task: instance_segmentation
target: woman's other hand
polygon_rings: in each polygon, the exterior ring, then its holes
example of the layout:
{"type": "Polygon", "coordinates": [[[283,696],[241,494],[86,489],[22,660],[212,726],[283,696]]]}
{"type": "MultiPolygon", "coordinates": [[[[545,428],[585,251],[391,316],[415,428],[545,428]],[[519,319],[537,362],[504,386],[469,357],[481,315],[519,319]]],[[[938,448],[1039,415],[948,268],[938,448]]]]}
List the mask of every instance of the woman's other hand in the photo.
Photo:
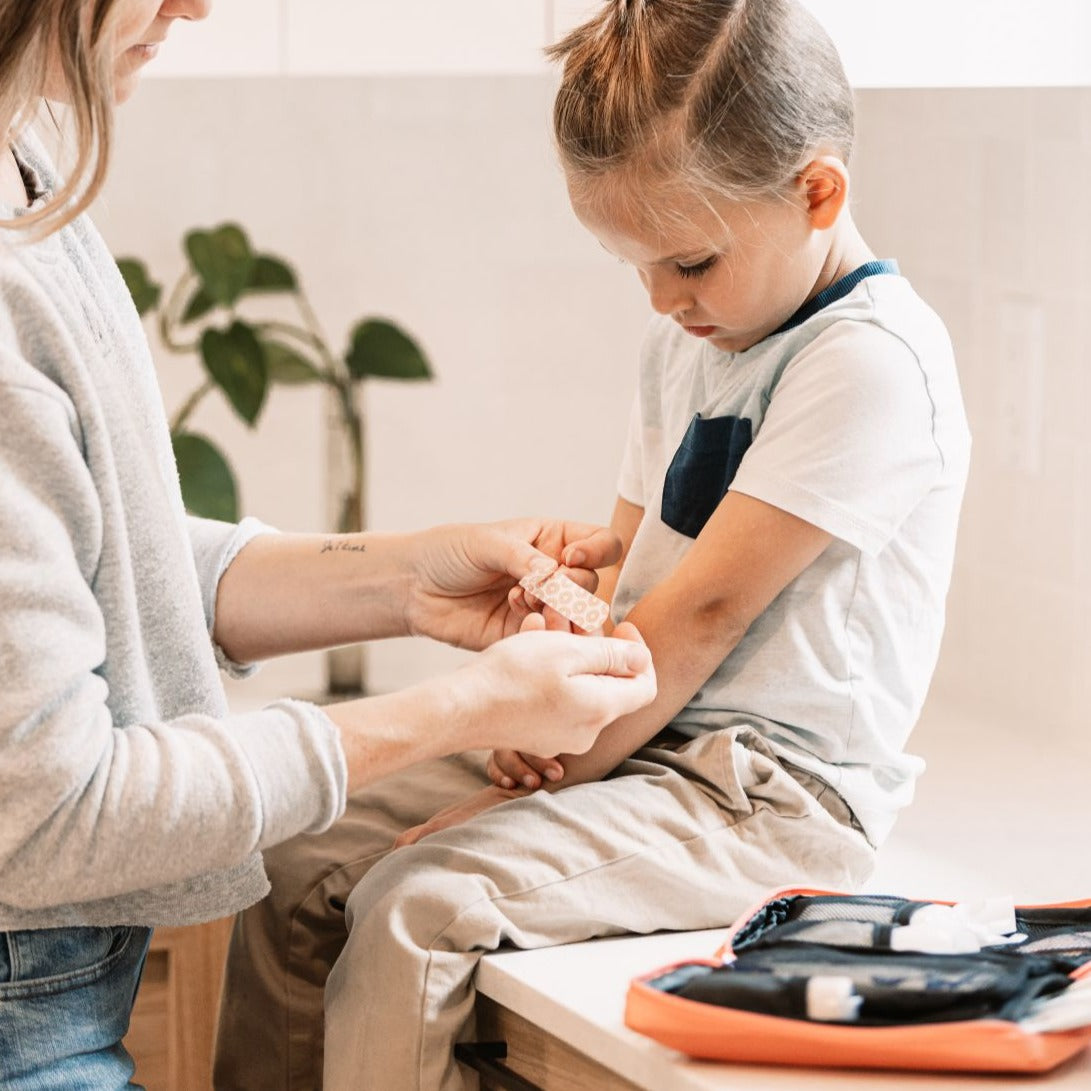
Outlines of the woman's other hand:
{"type": "Polygon", "coordinates": [[[486,746],[538,754],[585,753],[606,725],[650,703],[656,695],[656,681],[650,653],[633,625],[621,625],[614,636],[580,636],[543,629],[544,620],[534,614],[524,623],[524,631],[489,648],[478,659],[450,677],[458,692],[456,700],[486,746]]]}
{"type": "Polygon", "coordinates": [[[326,712],[340,732],[347,762],[349,792],[415,761],[467,750],[500,748],[539,754],[582,754],[591,748],[605,726],[648,705],[656,697],[657,687],[651,655],[636,629],[628,623],[619,626],[614,636],[584,636],[544,630],[545,620],[535,613],[526,620],[525,631],[494,644],[461,669],[399,692],[327,706],[326,712]]]}

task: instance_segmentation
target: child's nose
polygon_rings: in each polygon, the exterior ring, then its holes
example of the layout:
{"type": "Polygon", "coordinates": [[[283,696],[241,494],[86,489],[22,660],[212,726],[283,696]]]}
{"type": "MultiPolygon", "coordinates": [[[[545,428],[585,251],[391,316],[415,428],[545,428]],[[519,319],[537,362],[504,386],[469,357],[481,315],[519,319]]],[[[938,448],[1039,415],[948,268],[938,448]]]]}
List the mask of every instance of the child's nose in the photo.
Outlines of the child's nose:
{"type": "Polygon", "coordinates": [[[665,270],[653,270],[642,274],[642,279],[647,290],[652,308],[658,313],[665,315],[676,314],[691,308],[693,304],[692,294],[678,277],[665,270]]]}

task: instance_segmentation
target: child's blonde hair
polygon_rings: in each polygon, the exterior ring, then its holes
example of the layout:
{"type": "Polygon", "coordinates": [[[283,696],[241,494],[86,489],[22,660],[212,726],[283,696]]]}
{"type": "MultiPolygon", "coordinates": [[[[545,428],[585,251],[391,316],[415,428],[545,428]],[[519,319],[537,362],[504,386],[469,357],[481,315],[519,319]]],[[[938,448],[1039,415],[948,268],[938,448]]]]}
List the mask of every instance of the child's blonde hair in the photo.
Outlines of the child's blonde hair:
{"type": "Polygon", "coordinates": [[[816,153],[834,154],[847,163],[854,139],[854,101],[836,49],[816,20],[793,0],[610,0],[599,13],[548,50],[552,59],[564,61],[563,77],[554,105],[554,127],[561,158],[571,184],[579,185],[620,169],[651,169],[659,179],[687,182],[703,192],[744,199],[783,193],[816,153]]]}
{"type": "Polygon", "coordinates": [[[113,124],[114,82],[114,58],[111,16],[117,0],[0,0],[0,135],[5,149],[35,114],[47,89],[46,82],[53,72],[62,79],[64,98],[70,107],[74,137],[74,159],[65,185],[46,204],[13,221],[0,222],[0,226],[24,229],[39,237],[60,229],[88,207],[105,181],[113,124]]]}

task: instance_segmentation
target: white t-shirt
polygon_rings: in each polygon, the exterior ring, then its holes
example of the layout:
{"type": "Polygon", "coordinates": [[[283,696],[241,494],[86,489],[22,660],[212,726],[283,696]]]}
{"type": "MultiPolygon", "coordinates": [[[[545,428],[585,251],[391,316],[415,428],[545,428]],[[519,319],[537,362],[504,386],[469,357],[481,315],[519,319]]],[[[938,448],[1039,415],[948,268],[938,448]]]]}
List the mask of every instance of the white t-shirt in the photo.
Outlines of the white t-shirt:
{"type": "Polygon", "coordinates": [[[745,352],[730,354],[693,339],[668,318],[654,320],[642,352],[639,389],[619,481],[620,496],[645,510],[614,595],[613,618],[623,619],[640,597],[672,573],[728,488],[767,502],[831,533],[835,540],[766,610],[671,725],[688,734],[715,730],[743,720],[753,724],[781,758],[822,778],[842,795],[876,845],[888,835],[898,810],[909,802],[923,762],[903,750],[923,703],[938,655],[970,443],[950,341],[938,316],[916,295],[893,263],[872,263],[825,291],[780,330],[745,352]]]}

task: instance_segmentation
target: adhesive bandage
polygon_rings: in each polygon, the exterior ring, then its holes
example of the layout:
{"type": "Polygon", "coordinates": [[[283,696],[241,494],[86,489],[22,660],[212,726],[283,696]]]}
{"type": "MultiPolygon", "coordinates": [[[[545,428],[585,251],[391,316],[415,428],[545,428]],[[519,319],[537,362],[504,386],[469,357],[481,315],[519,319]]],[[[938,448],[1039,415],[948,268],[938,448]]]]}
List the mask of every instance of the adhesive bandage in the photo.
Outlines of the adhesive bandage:
{"type": "Polygon", "coordinates": [[[544,577],[539,573],[531,573],[520,580],[520,585],[529,593],[547,604],[573,624],[586,631],[592,632],[602,627],[608,617],[609,609],[607,604],[577,584],[558,570],[544,577]]]}

